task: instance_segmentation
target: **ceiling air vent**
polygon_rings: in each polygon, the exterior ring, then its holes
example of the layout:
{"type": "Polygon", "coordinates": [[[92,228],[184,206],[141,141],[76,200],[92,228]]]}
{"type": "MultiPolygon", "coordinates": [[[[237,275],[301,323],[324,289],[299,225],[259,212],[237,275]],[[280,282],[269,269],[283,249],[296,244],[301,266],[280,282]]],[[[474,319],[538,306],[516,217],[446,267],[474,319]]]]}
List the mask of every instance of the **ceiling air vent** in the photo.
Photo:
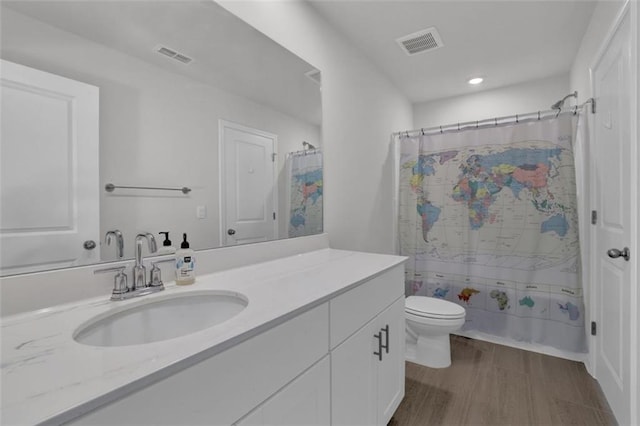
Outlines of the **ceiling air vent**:
{"type": "Polygon", "coordinates": [[[424,52],[437,49],[444,46],[443,45],[441,38],[435,27],[433,27],[419,31],[397,39],[396,41],[407,55],[414,55],[418,53],[424,52]]]}
{"type": "Polygon", "coordinates": [[[174,50],[164,46],[159,45],[154,48],[156,52],[176,60],[182,63],[187,64],[193,61],[193,59],[189,57],[174,50]]]}

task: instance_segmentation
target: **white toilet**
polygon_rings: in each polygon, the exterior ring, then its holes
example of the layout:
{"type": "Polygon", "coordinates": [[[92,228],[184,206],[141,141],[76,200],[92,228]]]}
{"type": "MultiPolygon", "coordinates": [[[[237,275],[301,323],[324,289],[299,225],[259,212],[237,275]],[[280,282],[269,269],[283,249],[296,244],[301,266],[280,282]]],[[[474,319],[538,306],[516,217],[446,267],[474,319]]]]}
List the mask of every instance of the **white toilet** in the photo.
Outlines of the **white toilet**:
{"type": "Polygon", "coordinates": [[[409,296],[405,300],[406,336],[406,360],[432,368],[443,368],[451,365],[451,359],[449,334],[461,328],[465,321],[466,308],[448,301],[432,297],[420,296],[409,296]]]}

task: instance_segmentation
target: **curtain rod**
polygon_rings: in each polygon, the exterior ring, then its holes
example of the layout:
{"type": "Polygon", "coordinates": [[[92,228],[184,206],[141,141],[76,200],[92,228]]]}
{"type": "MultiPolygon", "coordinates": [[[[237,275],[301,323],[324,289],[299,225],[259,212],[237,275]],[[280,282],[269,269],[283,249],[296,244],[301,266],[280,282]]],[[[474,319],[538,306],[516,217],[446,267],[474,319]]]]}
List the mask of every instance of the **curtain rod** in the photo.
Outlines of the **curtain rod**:
{"type": "Polygon", "coordinates": [[[287,153],[285,157],[296,156],[301,156],[314,154],[319,153],[321,153],[321,148],[316,148],[312,149],[306,149],[287,153]]]}
{"type": "Polygon", "coordinates": [[[591,112],[595,114],[595,100],[590,98],[583,103],[572,107],[571,110],[565,111],[554,109],[523,114],[519,114],[467,122],[444,125],[392,133],[392,136],[404,136],[408,137],[412,135],[430,135],[442,133],[452,132],[496,126],[514,123],[533,121],[551,118],[554,118],[560,115],[571,114],[576,115],[586,104],[591,104],[591,112]]]}

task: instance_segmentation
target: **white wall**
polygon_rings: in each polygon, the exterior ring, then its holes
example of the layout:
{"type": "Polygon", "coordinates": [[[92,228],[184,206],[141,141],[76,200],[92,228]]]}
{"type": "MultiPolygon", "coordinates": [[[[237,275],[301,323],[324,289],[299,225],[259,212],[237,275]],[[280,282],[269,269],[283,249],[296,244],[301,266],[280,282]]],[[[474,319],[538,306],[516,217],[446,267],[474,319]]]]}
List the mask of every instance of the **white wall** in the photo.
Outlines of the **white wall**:
{"type": "Polygon", "coordinates": [[[332,247],[386,253],[393,253],[393,169],[389,146],[391,132],[412,127],[411,103],[360,53],[355,49],[306,2],[276,1],[220,1],[221,5],[322,71],[323,115],[322,137],[325,156],[325,231],[329,233],[332,247]]]}
{"type": "MultiPolygon", "coordinates": [[[[10,10],[3,9],[2,49],[4,59],[98,86],[100,90],[100,136],[101,234],[118,227],[125,235],[125,258],[133,257],[133,238],[140,231],[152,232],[169,231],[174,245],[179,244],[183,232],[188,233],[191,247],[199,249],[219,246],[218,118],[263,130],[278,135],[278,147],[280,219],[280,235],[286,235],[285,192],[284,166],[286,152],[302,149],[302,140],[320,146],[320,128],[226,91],[179,75],[10,10]],[[102,189],[107,182],[123,185],[190,187],[194,190],[187,197],[179,193],[117,191],[110,195],[102,189]],[[196,206],[206,206],[207,218],[196,219],[196,206]]],[[[103,247],[103,260],[115,260],[115,248],[103,247]]]]}
{"type": "Polygon", "coordinates": [[[548,110],[552,104],[569,93],[569,74],[563,74],[520,84],[448,98],[414,104],[413,117],[415,128],[425,128],[486,119],[505,116],[548,110]]]}
{"type": "Polygon", "coordinates": [[[587,30],[584,35],[570,71],[570,80],[571,90],[578,90],[582,100],[592,97],[592,90],[589,71],[604,40],[625,2],[622,0],[610,0],[606,1],[599,1],[595,8],[587,30]]]}

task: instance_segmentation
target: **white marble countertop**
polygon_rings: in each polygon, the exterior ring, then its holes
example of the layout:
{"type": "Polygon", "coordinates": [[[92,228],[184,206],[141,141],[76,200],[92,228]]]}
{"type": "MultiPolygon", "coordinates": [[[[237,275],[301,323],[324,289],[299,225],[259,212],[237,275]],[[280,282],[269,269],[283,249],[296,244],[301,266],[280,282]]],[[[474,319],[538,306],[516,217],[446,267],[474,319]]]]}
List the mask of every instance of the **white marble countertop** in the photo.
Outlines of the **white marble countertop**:
{"type": "Polygon", "coordinates": [[[170,282],[164,292],[120,302],[108,301],[110,295],[8,317],[2,320],[2,362],[1,367],[2,389],[2,424],[57,424],[67,421],[172,374],[239,343],[322,303],[367,279],[403,262],[404,257],[324,249],[299,255],[197,277],[195,285],[179,287],[170,282]],[[249,299],[248,306],[241,313],[227,321],[204,330],[177,338],[147,344],[116,347],[93,347],[78,343],[71,338],[78,327],[92,318],[116,308],[150,302],[159,297],[203,290],[227,290],[243,294],[249,299]]]}

